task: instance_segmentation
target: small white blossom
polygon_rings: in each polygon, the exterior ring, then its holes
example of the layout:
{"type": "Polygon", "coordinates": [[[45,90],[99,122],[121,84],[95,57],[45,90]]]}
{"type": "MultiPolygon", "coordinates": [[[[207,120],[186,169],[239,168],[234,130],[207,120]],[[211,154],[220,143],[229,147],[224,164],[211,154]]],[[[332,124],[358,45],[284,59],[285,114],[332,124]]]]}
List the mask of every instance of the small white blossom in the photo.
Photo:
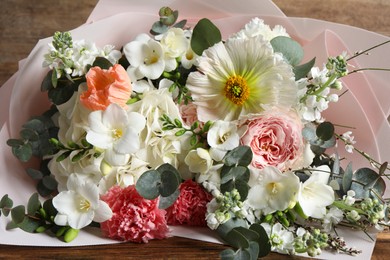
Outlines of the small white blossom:
{"type": "Polygon", "coordinates": [[[292,232],[286,229],[279,223],[277,223],[272,226],[270,224],[266,223],[261,223],[261,224],[267,233],[271,244],[271,247],[272,251],[275,251],[280,253],[287,254],[293,251],[294,249],[294,236],[292,232]]]}
{"type": "Polygon", "coordinates": [[[343,215],[343,211],[339,209],[336,207],[331,207],[328,211],[324,217],[323,222],[323,227],[325,232],[330,232],[332,229],[332,227],[342,221],[344,216],[343,215]]]}
{"type": "Polygon", "coordinates": [[[195,150],[191,150],[188,154],[185,159],[185,163],[189,166],[190,171],[197,173],[204,174],[208,172],[212,165],[212,160],[208,150],[207,150],[203,148],[198,148],[195,150]]]}
{"type": "Polygon", "coordinates": [[[239,145],[239,139],[240,137],[237,131],[237,126],[233,123],[225,121],[217,120],[219,121],[214,122],[208,132],[207,137],[207,142],[210,146],[210,154],[213,159],[217,161],[221,161],[222,159],[228,151],[233,149],[239,145]]]}

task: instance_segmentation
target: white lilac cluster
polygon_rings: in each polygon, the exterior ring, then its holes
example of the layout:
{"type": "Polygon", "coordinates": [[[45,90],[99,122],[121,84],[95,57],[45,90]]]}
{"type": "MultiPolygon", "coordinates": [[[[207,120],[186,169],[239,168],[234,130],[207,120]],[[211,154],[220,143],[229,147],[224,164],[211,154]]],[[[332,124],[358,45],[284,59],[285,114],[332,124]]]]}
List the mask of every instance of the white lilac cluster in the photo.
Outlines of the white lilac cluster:
{"type": "Polygon", "coordinates": [[[54,70],[57,78],[59,78],[64,75],[68,77],[73,77],[85,75],[88,65],[91,65],[95,61],[96,57],[102,57],[108,59],[113,64],[117,63],[121,56],[120,51],[114,49],[114,45],[107,45],[102,48],[98,48],[96,44],[85,40],[73,41],[69,33],[62,33],[56,32],[53,38],[53,42],[49,43],[49,52],[44,55],[44,59],[43,66],[54,70]]]}

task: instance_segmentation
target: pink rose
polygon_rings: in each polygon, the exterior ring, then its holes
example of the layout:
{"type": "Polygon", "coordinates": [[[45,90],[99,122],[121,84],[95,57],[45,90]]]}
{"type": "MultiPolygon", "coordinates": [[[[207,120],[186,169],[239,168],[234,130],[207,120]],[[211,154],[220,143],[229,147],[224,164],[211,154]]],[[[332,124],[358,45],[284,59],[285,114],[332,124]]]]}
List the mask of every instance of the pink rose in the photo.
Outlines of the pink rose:
{"type": "Polygon", "coordinates": [[[118,186],[113,186],[106,194],[102,196],[102,200],[106,202],[110,207],[113,213],[113,215],[111,219],[100,224],[103,232],[107,237],[119,240],[136,242],[141,243],[146,243],[151,239],[161,239],[166,238],[169,231],[165,218],[166,212],[158,208],[158,199],[152,200],[147,200],[140,196],[136,190],[134,184],[125,188],[121,188],[118,186]]]}
{"type": "Polygon", "coordinates": [[[243,125],[246,125],[247,129],[240,141],[242,145],[246,145],[250,147],[253,153],[252,166],[256,168],[261,169],[267,166],[272,166],[276,167],[282,171],[288,170],[293,165],[296,160],[300,160],[303,152],[304,144],[302,134],[302,125],[298,116],[294,112],[286,113],[279,111],[272,111],[274,112],[255,115],[245,121],[243,125]]]}
{"type": "Polygon", "coordinates": [[[125,69],[120,64],[116,64],[107,70],[102,69],[99,67],[92,67],[86,75],[88,89],[80,95],[80,102],[86,107],[94,111],[97,110],[105,110],[111,103],[115,103],[124,108],[126,107],[126,103],[129,99],[131,94],[132,88],[130,79],[125,69]]]}
{"type": "Polygon", "coordinates": [[[178,198],[173,205],[170,206],[167,210],[167,220],[168,224],[173,225],[177,225],[184,224],[192,226],[206,226],[206,221],[205,217],[207,210],[207,203],[213,198],[211,194],[204,190],[198,183],[191,180],[187,180],[180,185],[180,194],[178,198]]]}
{"type": "Polygon", "coordinates": [[[179,110],[183,121],[186,125],[191,126],[194,122],[198,121],[197,114],[197,106],[193,103],[189,103],[186,105],[184,104],[179,106],[179,110]]]}

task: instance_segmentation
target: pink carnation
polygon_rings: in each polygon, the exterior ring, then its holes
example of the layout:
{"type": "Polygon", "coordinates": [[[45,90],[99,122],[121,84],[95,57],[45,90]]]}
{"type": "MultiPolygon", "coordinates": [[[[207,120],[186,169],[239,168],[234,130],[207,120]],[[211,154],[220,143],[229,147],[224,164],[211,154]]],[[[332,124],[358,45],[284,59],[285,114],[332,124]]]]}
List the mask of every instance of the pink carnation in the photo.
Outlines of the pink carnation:
{"type": "Polygon", "coordinates": [[[191,180],[187,180],[180,185],[180,194],[178,198],[172,206],[167,209],[167,220],[168,224],[173,225],[177,225],[184,224],[192,226],[206,226],[206,222],[205,217],[207,210],[207,203],[212,199],[212,195],[206,191],[197,183],[191,180]]]}
{"type": "Polygon", "coordinates": [[[167,237],[169,230],[165,219],[166,211],[158,208],[158,199],[152,200],[147,200],[140,196],[136,190],[134,184],[123,189],[118,186],[113,186],[106,194],[102,196],[102,200],[106,202],[113,211],[113,215],[111,219],[100,224],[103,232],[107,237],[119,240],[136,242],[141,243],[146,243],[151,239],[162,239],[167,237]]]}
{"type": "Polygon", "coordinates": [[[272,112],[254,116],[246,120],[244,124],[248,128],[240,140],[241,144],[249,146],[253,153],[252,165],[256,168],[261,169],[267,166],[273,166],[282,171],[288,170],[289,168],[293,167],[295,161],[299,161],[303,151],[304,145],[302,134],[302,125],[297,115],[293,112],[287,113],[280,111],[272,112]]]}

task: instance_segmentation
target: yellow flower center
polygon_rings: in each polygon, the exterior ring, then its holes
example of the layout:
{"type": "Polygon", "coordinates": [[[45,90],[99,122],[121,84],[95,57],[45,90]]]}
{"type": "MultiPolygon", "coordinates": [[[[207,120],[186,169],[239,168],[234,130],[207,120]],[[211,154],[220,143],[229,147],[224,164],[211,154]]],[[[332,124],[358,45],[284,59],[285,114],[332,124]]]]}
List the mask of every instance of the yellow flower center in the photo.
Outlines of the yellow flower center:
{"type": "Polygon", "coordinates": [[[244,104],[245,102],[249,97],[249,89],[246,81],[243,77],[239,75],[234,75],[236,76],[231,76],[226,82],[224,90],[224,93],[227,98],[235,104],[240,106],[244,104]]]}
{"type": "Polygon", "coordinates": [[[278,183],[272,182],[267,184],[267,188],[270,193],[274,194],[278,193],[278,187],[279,189],[278,185],[279,187],[278,183]]]}
{"type": "Polygon", "coordinates": [[[112,135],[115,140],[116,140],[120,139],[123,134],[123,133],[122,129],[114,129],[112,135]]]}
{"type": "Polygon", "coordinates": [[[80,199],[79,206],[79,210],[85,212],[86,212],[90,209],[91,205],[89,201],[85,199],[80,199]]]}

